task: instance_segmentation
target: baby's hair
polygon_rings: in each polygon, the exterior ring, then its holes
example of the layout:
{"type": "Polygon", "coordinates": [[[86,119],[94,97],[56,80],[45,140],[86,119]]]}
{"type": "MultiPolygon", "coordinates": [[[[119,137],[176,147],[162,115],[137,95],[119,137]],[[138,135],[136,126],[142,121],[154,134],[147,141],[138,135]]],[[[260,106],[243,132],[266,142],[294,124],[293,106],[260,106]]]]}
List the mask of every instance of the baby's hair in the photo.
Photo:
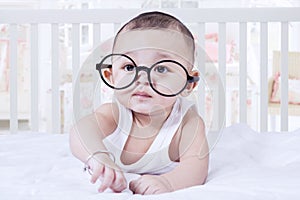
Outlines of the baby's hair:
{"type": "Polygon", "coordinates": [[[178,19],[171,15],[162,12],[156,11],[152,11],[154,12],[149,12],[143,13],[139,15],[132,19],[124,25],[122,27],[118,32],[117,35],[122,31],[124,30],[145,29],[151,28],[156,29],[170,28],[173,29],[177,30],[183,33],[189,37],[194,40],[194,38],[192,34],[186,26],[178,19]]]}
{"type": "MultiPolygon", "coordinates": [[[[134,30],[153,29],[172,29],[178,31],[179,31],[184,34],[189,38],[190,38],[194,41],[194,37],[190,31],[180,20],[173,16],[162,12],[157,11],[153,11],[151,12],[146,12],[139,15],[132,19],[121,27],[119,31],[117,32],[114,44],[115,46],[116,39],[121,32],[124,31],[134,30]]],[[[195,50],[195,46],[194,42],[193,42],[192,51],[193,53],[195,50]]]]}

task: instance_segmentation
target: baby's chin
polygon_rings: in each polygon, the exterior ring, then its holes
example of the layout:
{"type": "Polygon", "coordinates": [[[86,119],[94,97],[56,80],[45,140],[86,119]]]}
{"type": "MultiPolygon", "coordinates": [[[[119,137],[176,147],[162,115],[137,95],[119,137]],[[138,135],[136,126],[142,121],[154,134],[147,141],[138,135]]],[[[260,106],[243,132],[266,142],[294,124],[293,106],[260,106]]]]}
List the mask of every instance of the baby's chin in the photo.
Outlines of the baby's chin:
{"type": "Polygon", "coordinates": [[[134,112],[147,115],[153,115],[164,114],[169,113],[176,100],[175,98],[167,98],[169,99],[160,98],[148,97],[150,98],[140,97],[133,97],[125,98],[124,96],[118,95],[116,96],[119,102],[128,109],[132,110],[134,112]]]}
{"type": "Polygon", "coordinates": [[[164,114],[169,110],[167,109],[161,105],[156,104],[158,105],[137,104],[139,105],[135,104],[137,105],[129,105],[129,110],[130,108],[133,112],[146,115],[153,115],[164,114]]]}

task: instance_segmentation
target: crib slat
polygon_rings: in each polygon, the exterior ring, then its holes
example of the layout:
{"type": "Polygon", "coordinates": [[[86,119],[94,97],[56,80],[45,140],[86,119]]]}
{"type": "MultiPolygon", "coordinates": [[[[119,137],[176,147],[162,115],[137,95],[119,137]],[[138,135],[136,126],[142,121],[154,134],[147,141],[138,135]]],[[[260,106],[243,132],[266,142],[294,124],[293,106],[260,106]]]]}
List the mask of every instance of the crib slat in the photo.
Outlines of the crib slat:
{"type": "Polygon", "coordinates": [[[73,83],[72,81],[73,95],[73,113],[76,120],[78,120],[80,117],[80,70],[80,36],[79,31],[80,33],[80,28],[78,23],[73,23],[72,26],[72,77],[73,83]]]}
{"type": "Polygon", "coordinates": [[[120,27],[121,29],[121,23],[114,23],[114,31],[116,34],[119,29],[120,27]]]}
{"type": "MultiPolygon", "coordinates": [[[[142,10],[140,9],[116,9],[112,8],[110,9],[71,9],[67,10],[51,9],[53,10],[45,9],[41,9],[29,10],[25,9],[12,12],[12,10],[1,10],[0,15],[0,23],[47,23],[51,22],[60,23],[90,23],[99,22],[103,23],[120,22],[128,21],[129,16],[134,16],[142,10]],[[16,18],[15,12],[19,13],[16,18]]],[[[186,23],[195,22],[216,22],[220,21],[227,22],[243,22],[247,21],[252,22],[262,22],[267,21],[271,22],[286,21],[300,21],[299,7],[286,7],[284,8],[195,8],[163,9],[171,13],[172,13],[186,23]],[[280,15],[277,13],[285,13],[280,15]]]]}
{"type": "Polygon", "coordinates": [[[52,71],[52,75],[51,73],[52,79],[52,128],[52,132],[55,133],[60,133],[60,123],[59,100],[59,50],[59,41],[58,24],[54,23],[52,25],[51,23],[52,41],[52,47],[51,45],[52,51],[52,71]]]}
{"type": "Polygon", "coordinates": [[[18,98],[17,91],[17,76],[18,72],[17,67],[17,42],[18,38],[17,29],[17,24],[10,24],[9,29],[9,47],[10,61],[9,59],[10,65],[10,80],[9,84],[10,90],[10,133],[16,133],[18,129],[18,119],[17,96],[18,98]]]}
{"type": "Polygon", "coordinates": [[[219,92],[218,101],[218,127],[219,131],[225,124],[226,120],[226,114],[225,116],[226,108],[226,97],[225,99],[226,91],[226,42],[226,24],[222,22],[220,22],[218,28],[219,26],[219,32],[218,57],[218,61],[220,77],[221,80],[218,83],[218,94],[219,92]]]}
{"type": "Polygon", "coordinates": [[[39,106],[38,97],[38,57],[39,59],[38,52],[38,25],[36,24],[31,24],[30,40],[31,56],[31,129],[34,131],[38,131],[38,121],[39,117],[38,112],[38,104],[39,106]]]}
{"type": "Polygon", "coordinates": [[[247,23],[241,21],[240,26],[240,42],[239,40],[240,45],[240,49],[239,68],[240,66],[239,75],[239,100],[240,110],[239,114],[240,122],[243,123],[247,123],[247,75],[247,23]]]}
{"type": "Polygon", "coordinates": [[[95,48],[96,46],[100,44],[101,38],[101,24],[97,23],[94,23],[93,26],[93,47],[95,48]]]}
{"type": "Polygon", "coordinates": [[[267,131],[268,127],[268,82],[267,78],[268,62],[268,23],[263,21],[260,25],[260,67],[261,71],[260,78],[260,131],[264,132],[267,131]]]}
{"type": "MultiPolygon", "coordinates": [[[[101,24],[99,23],[94,23],[93,26],[93,46],[94,50],[99,44],[100,46],[101,38],[101,24]]],[[[99,74],[98,74],[95,69],[95,73],[93,73],[93,77],[94,83],[93,81],[94,92],[96,88],[101,88],[101,81],[98,82],[99,78],[99,74]],[[97,84],[99,84],[99,87],[97,87],[97,84]]],[[[101,90],[96,92],[95,91],[94,102],[93,100],[94,104],[99,105],[99,102],[100,104],[102,100],[101,97],[101,90]]],[[[100,61],[100,55],[98,55],[92,54],[97,57],[92,60],[96,60],[94,61],[98,62],[100,61]]]]}
{"type": "MultiPolygon", "coordinates": [[[[198,45],[196,46],[198,53],[198,62],[195,63],[199,66],[196,66],[199,71],[201,79],[205,77],[205,24],[203,23],[198,23],[198,45]]],[[[201,116],[205,119],[205,89],[204,80],[201,81],[202,84],[199,84],[197,93],[198,99],[198,111],[201,116]]]]}
{"type": "Polygon", "coordinates": [[[282,22],[281,25],[281,69],[280,67],[281,75],[281,102],[280,106],[281,116],[281,131],[288,131],[288,22],[282,22]]]}

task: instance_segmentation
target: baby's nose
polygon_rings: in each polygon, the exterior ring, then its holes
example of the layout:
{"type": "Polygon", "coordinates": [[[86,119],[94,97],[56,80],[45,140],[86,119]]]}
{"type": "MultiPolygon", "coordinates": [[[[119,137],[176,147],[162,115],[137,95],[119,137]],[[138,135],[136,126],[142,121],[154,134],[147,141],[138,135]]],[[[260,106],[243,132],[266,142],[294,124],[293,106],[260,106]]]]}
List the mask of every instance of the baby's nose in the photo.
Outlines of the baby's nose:
{"type": "Polygon", "coordinates": [[[149,85],[148,76],[147,72],[145,71],[140,71],[138,74],[137,78],[136,83],[137,84],[149,85]]]}

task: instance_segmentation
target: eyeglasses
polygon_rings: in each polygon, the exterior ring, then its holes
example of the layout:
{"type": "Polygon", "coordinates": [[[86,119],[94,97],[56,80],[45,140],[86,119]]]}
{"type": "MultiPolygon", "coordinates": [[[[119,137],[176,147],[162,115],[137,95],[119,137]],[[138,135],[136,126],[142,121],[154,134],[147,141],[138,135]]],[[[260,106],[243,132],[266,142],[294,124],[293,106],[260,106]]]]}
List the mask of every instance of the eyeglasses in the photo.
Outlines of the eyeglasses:
{"type": "Polygon", "coordinates": [[[159,94],[163,96],[170,97],[175,96],[181,93],[186,87],[190,83],[199,81],[199,76],[190,76],[184,66],[178,62],[173,60],[162,60],[155,63],[149,67],[143,66],[137,66],[133,59],[128,56],[124,54],[109,54],[102,59],[100,63],[96,64],[96,68],[98,71],[104,83],[111,88],[118,90],[126,89],[130,86],[135,82],[137,83],[141,81],[142,77],[141,72],[143,71],[147,73],[147,78],[145,79],[149,84],[152,89],[159,94]]]}

